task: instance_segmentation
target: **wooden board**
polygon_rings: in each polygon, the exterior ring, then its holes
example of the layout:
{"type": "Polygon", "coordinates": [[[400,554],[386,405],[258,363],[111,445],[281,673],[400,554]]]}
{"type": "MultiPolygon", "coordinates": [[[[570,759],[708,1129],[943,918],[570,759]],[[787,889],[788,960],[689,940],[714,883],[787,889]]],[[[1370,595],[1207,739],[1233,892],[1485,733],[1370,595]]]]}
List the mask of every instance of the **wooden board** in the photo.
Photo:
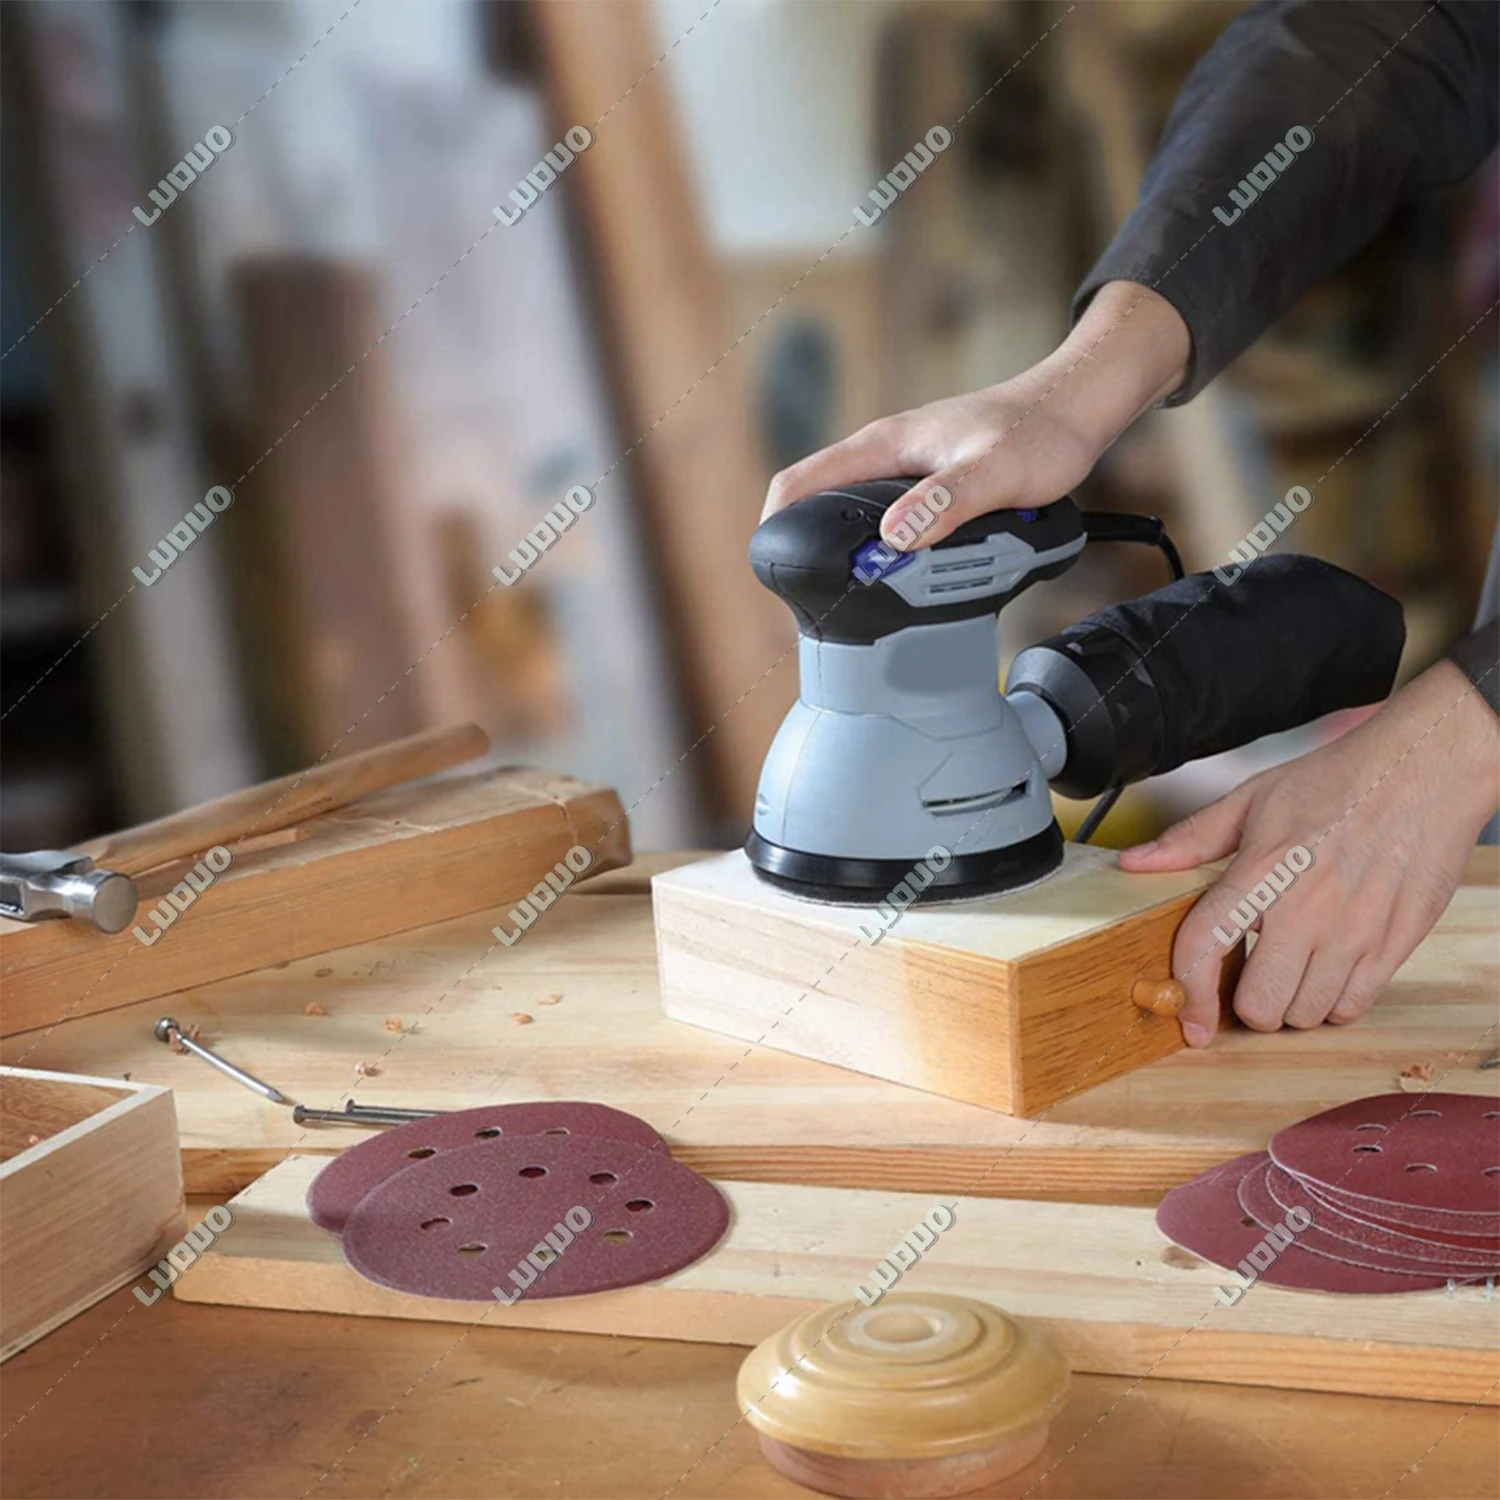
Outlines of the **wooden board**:
{"type": "MultiPolygon", "coordinates": [[[[4,984],[3,1034],[7,1035],[199,984],[491,906],[507,906],[531,889],[577,843],[595,851],[595,869],[607,869],[629,861],[628,831],[620,801],[612,791],[541,771],[501,770],[479,772],[378,794],[285,831],[239,845],[235,864],[155,944],[143,946],[130,929],[109,936],[78,922],[61,920],[32,924],[0,920],[0,971],[4,984]]],[[[141,878],[142,922],[155,931],[143,914],[182,878],[184,866],[173,864],[141,878]]]]}
{"type": "Polygon", "coordinates": [[[144,1271],[180,1238],[184,1225],[184,1200],[175,1114],[170,1092],[160,1087],[38,1071],[0,1068],[0,1120],[3,1143],[0,1183],[0,1362],[144,1271]]]}
{"type": "Polygon", "coordinates": [[[1198,894],[1216,876],[1212,869],[1149,877],[1125,874],[1112,851],[1068,844],[1060,871],[1036,887],[988,900],[908,910],[876,944],[861,934],[880,930],[874,908],[815,904],[790,897],[759,880],[743,853],[735,852],[657,876],[653,890],[664,1009],[674,1019],[1008,1113],[1036,1115],[1069,1096],[1178,1050],[1184,1045],[1176,1019],[1141,1013],[1130,998],[1136,980],[1170,976],[1172,939],[1198,894]]]}
{"type": "MultiPolygon", "coordinates": [[[[670,1021],[661,1012],[650,907],[642,876],[661,867],[651,856],[571,891],[512,949],[494,948],[489,929],[504,913],[481,912],[403,935],[223,981],[173,996],[171,1011],[229,1058],[309,1104],[335,1106],[357,1086],[360,1101],[451,1108],[548,1097],[598,1100],[638,1114],[668,1136],[678,1157],[711,1175],[744,1180],[1143,1204],[1216,1162],[1263,1147],[1274,1130],[1348,1099],[1395,1090],[1401,1069],[1428,1061],[1442,1089],[1500,1096],[1500,1072],[1477,1067],[1494,1049],[1495,995],[1500,988],[1498,850],[1479,850],[1447,912],[1393,980],[1371,1014],[1352,1026],[1267,1034],[1234,1027],[1204,1051],[1186,1049],[1062,1103],[1042,1121],[1026,1121],[670,1021]],[[377,1076],[356,1079],[358,1060],[379,1061],[377,1076]],[[382,1025],[395,1015],[409,1028],[397,1036],[382,1025]]],[[[171,1053],[151,1036],[161,1004],[147,1002],[10,1039],[0,1051],[6,1061],[168,1084],[176,1097],[188,1183],[193,1191],[232,1193],[294,1150],[337,1150],[362,1137],[358,1130],[306,1128],[194,1058],[171,1053]]]]}
{"type": "MultiPolygon", "coordinates": [[[[1148,1209],[961,1198],[951,1202],[956,1221],[900,1283],[901,1289],[955,1292],[981,1298],[1048,1328],[1076,1370],[1474,1402],[1495,1399],[1500,1375],[1500,1305],[1475,1288],[1393,1297],[1342,1297],[1257,1287],[1234,1308],[1221,1307],[1213,1291],[1226,1274],[1166,1241],[1148,1209]]],[[[842,1301],[934,1205],[932,1196],[748,1184],[720,1184],[733,1209],[728,1237],[702,1261],[654,1285],[583,1297],[481,1304],[408,1296],[371,1283],[346,1266],[338,1239],[307,1220],[303,1197],[322,1160],[295,1155],[234,1199],[235,1226],[183,1274],[174,1294],[187,1301],[751,1345],[820,1304],[842,1301]]]]}

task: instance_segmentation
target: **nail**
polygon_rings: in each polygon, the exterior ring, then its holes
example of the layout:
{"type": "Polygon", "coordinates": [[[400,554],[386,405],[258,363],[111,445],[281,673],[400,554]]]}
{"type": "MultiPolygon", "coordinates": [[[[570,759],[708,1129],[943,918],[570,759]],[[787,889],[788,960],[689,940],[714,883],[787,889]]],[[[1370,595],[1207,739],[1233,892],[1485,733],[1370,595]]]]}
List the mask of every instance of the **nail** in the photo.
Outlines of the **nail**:
{"type": "Polygon", "coordinates": [[[1159,849],[1159,841],[1153,840],[1148,842],[1128,848],[1124,852],[1134,856],[1147,856],[1159,849]]]}
{"type": "Polygon", "coordinates": [[[1206,1047],[1211,1043],[1212,1033],[1208,1028],[1196,1023],[1188,1023],[1183,1026],[1184,1039],[1190,1047],[1206,1047]]]}

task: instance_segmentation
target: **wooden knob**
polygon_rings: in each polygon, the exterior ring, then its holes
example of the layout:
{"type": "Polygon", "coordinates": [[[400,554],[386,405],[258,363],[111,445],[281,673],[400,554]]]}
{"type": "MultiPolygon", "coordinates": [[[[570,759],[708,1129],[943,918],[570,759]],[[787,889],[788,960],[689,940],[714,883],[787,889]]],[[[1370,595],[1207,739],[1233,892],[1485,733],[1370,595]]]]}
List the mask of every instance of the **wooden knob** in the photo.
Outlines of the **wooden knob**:
{"type": "Polygon", "coordinates": [[[1135,981],[1130,996],[1134,1004],[1143,1010],[1159,1016],[1177,1017],[1186,1005],[1186,994],[1182,985],[1174,979],[1143,979],[1135,981]]]}
{"type": "Polygon", "coordinates": [[[1069,1368],[1049,1337],[979,1300],[954,1295],[915,1292],[890,1294],[872,1307],[851,1301],[823,1308],[791,1324],[753,1350],[740,1369],[736,1394],[769,1462],[799,1483],[836,1495],[881,1497],[954,1495],[992,1483],[1027,1466],[1044,1447],[1050,1423],[1066,1402],[1069,1368]]]}

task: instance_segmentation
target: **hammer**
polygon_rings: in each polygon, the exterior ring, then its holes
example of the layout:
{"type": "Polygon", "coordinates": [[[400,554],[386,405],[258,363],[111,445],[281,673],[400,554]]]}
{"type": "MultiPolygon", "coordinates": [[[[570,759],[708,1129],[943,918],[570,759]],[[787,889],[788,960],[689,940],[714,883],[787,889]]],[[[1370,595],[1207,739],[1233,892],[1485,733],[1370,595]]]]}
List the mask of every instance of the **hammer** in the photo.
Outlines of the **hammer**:
{"type": "Polygon", "coordinates": [[[62,915],[90,923],[104,933],[118,933],[133,920],[139,897],[131,877],[225,842],[277,831],[347,804],[363,796],[439,771],[486,753],[489,738],[473,724],[424,732],[249,788],[68,851],[45,851],[22,855],[0,855],[0,915],[29,922],[62,915]]]}
{"type": "Polygon", "coordinates": [[[135,883],[125,875],[96,867],[92,858],[66,852],[44,851],[21,855],[0,855],[0,914],[28,922],[54,916],[67,916],[90,922],[105,934],[119,932],[133,920],[139,899],[135,883]]]}

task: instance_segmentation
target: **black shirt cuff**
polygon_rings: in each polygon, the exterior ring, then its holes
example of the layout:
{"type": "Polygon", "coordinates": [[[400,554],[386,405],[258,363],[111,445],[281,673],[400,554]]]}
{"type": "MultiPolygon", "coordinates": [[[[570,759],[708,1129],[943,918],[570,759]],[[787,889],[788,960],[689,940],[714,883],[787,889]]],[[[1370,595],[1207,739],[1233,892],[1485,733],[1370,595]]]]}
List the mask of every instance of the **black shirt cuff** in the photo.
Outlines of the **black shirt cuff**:
{"type": "Polygon", "coordinates": [[[1449,653],[1449,657],[1466,676],[1493,711],[1500,715],[1500,620],[1492,620],[1480,626],[1456,643],[1449,653]]]}

